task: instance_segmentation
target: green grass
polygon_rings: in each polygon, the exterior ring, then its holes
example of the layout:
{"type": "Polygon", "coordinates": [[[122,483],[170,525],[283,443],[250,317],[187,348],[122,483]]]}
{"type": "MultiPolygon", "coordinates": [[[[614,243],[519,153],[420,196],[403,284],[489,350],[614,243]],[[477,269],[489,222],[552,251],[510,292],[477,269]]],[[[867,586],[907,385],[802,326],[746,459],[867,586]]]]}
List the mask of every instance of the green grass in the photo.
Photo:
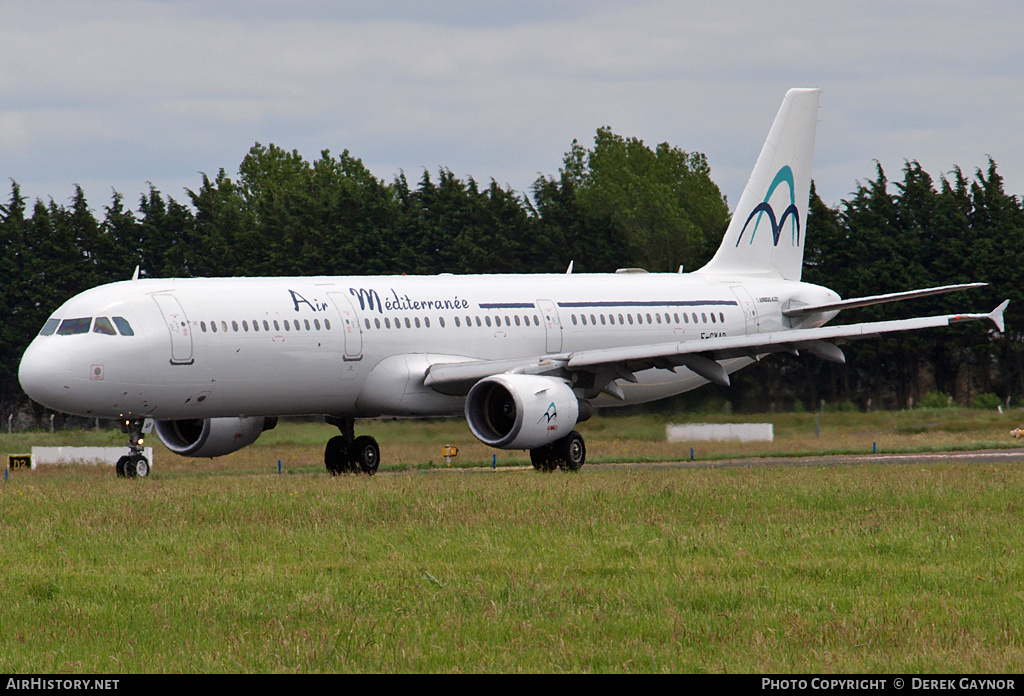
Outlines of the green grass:
{"type": "MultiPolygon", "coordinates": [[[[583,471],[576,475],[540,474],[524,467],[457,471],[392,468],[375,476],[329,477],[315,461],[330,430],[315,424],[284,424],[227,464],[158,458],[149,480],[118,481],[108,469],[54,466],[14,474],[0,489],[0,543],[4,558],[4,599],[0,607],[0,672],[1007,672],[1024,669],[1024,527],[1021,523],[1024,475],[1017,466],[940,464],[896,466],[753,467],[583,471]],[[276,459],[291,462],[278,477],[276,459]]],[[[443,439],[465,427],[452,423],[370,423],[384,450],[423,449],[437,461],[443,439]]],[[[646,418],[592,420],[587,442],[596,457],[636,436],[635,447],[653,446],[662,420],[646,418]]],[[[853,439],[893,428],[892,438],[919,438],[923,433],[902,433],[899,415],[835,414],[837,432],[826,434],[824,414],[821,439],[853,439]]],[[[777,437],[793,448],[813,438],[813,417],[786,415],[776,422],[777,437]]],[[[1007,444],[1011,422],[980,415],[974,431],[1007,444]]],[[[972,411],[950,419],[923,431],[937,439],[953,437],[972,411]]],[[[25,449],[24,436],[6,436],[10,451],[25,449]]],[[[106,437],[89,431],[80,440],[106,437]]]]}

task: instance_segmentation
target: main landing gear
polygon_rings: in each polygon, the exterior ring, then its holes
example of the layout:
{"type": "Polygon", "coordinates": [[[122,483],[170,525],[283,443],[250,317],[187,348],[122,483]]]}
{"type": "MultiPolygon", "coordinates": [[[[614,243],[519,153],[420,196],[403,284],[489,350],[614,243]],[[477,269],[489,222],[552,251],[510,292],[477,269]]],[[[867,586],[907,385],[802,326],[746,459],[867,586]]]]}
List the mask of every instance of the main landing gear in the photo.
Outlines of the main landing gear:
{"type": "Polygon", "coordinates": [[[121,430],[129,436],[128,448],[130,453],[121,457],[116,464],[116,476],[124,478],[147,477],[150,472],[150,464],[143,453],[143,420],[121,420],[121,430]]]}
{"type": "Polygon", "coordinates": [[[380,452],[378,443],[373,437],[367,436],[354,437],[354,419],[349,417],[338,417],[328,416],[325,421],[339,428],[342,434],[331,438],[326,445],[324,457],[325,466],[332,475],[361,472],[371,476],[377,471],[380,461],[380,452]]]}
{"type": "Polygon", "coordinates": [[[572,431],[569,435],[552,443],[530,450],[531,461],[534,468],[540,471],[549,472],[560,466],[566,472],[579,470],[585,462],[586,449],[583,437],[576,431],[572,431]]]}

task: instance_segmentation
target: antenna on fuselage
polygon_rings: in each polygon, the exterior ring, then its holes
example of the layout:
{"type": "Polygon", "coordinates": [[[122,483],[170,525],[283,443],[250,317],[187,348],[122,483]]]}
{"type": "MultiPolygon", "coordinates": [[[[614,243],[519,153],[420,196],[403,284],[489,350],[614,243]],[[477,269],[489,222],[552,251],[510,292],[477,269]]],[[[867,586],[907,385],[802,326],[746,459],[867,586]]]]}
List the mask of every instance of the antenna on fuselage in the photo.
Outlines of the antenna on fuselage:
{"type": "Polygon", "coordinates": [[[141,266],[137,265],[132,276],[132,280],[134,281],[139,279],[140,273],[140,267],[141,266]]]}
{"type": "Polygon", "coordinates": [[[574,260],[571,260],[566,271],[566,274],[572,274],[573,270],[574,260]]]}

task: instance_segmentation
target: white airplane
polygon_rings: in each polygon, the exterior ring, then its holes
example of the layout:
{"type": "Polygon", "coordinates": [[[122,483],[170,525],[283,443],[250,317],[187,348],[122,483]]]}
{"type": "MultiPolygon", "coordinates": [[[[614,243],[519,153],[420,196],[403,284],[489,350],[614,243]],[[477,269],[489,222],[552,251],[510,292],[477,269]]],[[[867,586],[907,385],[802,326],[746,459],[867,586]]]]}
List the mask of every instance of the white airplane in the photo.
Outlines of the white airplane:
{"type": "Polygon", "coordinates": [[[612,274],[563,274],[142,279],[107,284],[76,295],[57,309],[25,352],[18,371],[22,387],[32,399],[54,410],[90,417],[120,419],[130,439],[129,452],[118,465],[119,476],[146,476],[150,466],[141,453],[143,424],[153,419],[158,436],[173,453],[195,457],[218,457],[251,444],[281,416],[322,414],[342,432],[326,444],[325,465],[330,472],[377,471],[380,455],[374,438],[354,435],[354,418],[464,414],[473,435],[498,449],[529,449],[536,468],[577,470],[585,461],[585,442],[573,426],[589,417],[593,407],[640,403],[674,395],[711,382],[728,386],[730,374],[772,352],[804,350],[829,361],[845,362],[840,343],[884,333],[938,327],[961,321],[988,319],[1002,332],[1005,301],[989,314],[960,314],[824,327],[842,309],[983,286],[982,282],[843,300],[831,289],[800,282],[819,90],[791,89],[786,95],[718,251],[706,266],[690,274],[652,274],[629,268],[612,274]]]}

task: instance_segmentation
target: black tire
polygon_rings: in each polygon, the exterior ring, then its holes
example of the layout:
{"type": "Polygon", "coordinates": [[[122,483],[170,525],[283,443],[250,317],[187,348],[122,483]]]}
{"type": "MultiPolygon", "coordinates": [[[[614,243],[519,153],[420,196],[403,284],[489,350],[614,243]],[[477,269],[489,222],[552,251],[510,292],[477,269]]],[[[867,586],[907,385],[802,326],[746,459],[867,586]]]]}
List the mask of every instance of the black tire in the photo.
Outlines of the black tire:
{"type": "Polygon", "coordinates": [[[364,473],[371,476],[376,473],[380,463],[380,452],[378,443],[372,436],[361,436],[354,439],[350,455],[350,461],[354,462],[359,468],[364,473]]]}
{"type": "Polygon", "coordinates": [[[137,477],[136,461],[133,456],[125,457],[123,469],[124,473],[124,477],[130,479],[137,477]]]}
{"type": "Polygon", "coordinates": [[[583,466],[586,456],[586,451],[584,439],[577,431],[572,431],[569,435],[557,442],[559,457],[563,471],[577,471],[583,466]]]}
{"type": "Polygon", "coordinates": [[[325,448],[324,460],[325,466],[331,475],[338,475],[344,473],[348,467],[348,453],[345,444],[345,438],[341,436],[335,436],[329,440],[325,448]]]}
{"type": "Polygon", "coordinates": [[[535,448],[530,450],[531,463],[536,470],[543,472],[552,472],[557,466],[557,462],[555,452],[552,444],[550,444],[535,448]]]}
{"type": "Polygon", "coordinates": [[[140,478],[146,478],[150,473],[151,468],[149,462],[143,455],[139,454],[132,458],[136,474],[140,478]]]}
{"type": "Polygon", "coordinates": [[[125,455],[120,457],[117,462],[115,467],[116,471],[117,477],[122,478],[126,477],[125,468],[125,464],[129,459],[129,457],[125,455]]]}

